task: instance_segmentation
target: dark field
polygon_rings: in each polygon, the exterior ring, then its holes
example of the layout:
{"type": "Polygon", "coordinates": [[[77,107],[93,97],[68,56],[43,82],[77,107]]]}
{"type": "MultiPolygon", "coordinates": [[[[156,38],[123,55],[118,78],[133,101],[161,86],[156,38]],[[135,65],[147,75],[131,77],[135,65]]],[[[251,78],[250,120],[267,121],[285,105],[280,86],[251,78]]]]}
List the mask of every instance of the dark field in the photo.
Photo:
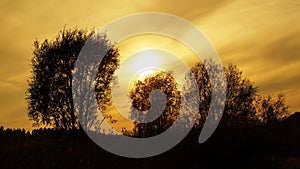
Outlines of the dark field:
{"type": "Polygon", "coordinates": [[[200,130],[194,129],[190,133],[181,143],[169,151],[163,154],[154,157],[141,159],[133,159],[121,157],[110,153],[104,150],[91,141],[85,133],[79,130],[71,130],[67,131],[61,130],[43,129],[35,130],[31,133],[21,130],[1,129],[0,134],[0,168],[26,168],[30,169],[41,168],[70,168],[74,169],[78,168],[132,168],[130,169],[176,168],[184,169],[205,168],[260,168],[264,169],[269,168],[300,168],[300,114],[298,113],[289,117],[282,122],[242,129],[227,128],[220,126],[209,140],[203,144],[198,144],[197,142],[200,130]]]}

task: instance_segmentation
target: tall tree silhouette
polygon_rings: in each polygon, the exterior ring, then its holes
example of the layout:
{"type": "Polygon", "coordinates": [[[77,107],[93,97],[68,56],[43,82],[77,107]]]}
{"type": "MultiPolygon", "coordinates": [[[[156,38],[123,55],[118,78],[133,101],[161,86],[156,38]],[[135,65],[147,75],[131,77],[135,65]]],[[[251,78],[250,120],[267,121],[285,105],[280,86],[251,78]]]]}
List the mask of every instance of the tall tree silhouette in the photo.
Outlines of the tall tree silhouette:
{"type": "Polygon", "coordinates": [[[134,88],[130,91],[129,95],[131,102],[132,106],[132,110],[129,115],[133,118],[141,120],[146,117],[154,114],[150,113],[161,113],[155,108],[163,107],[161,116],[153,121],[148,123],[135,123],[134,131],[134,135],[140,137],[147,137],[152,136],[158,134],[162,132],[171,126],[176,118],[179,112],[180,104],[180,91],[178,90],[178,86],[175,79],[172,74],[173,73],[161,71],[148,76],[143,80],[139,80],[134,84],[134,88]],[[152,95],[149,94],[155,89],[159,89],[164,93],[165,97],[164,97],[162,93],[157,92],[152,95]],[[157,105],[165,102],[164,101],[163,98],[166,98],[166,105],[157,105]],[[149,112],[149,108],[151,109],[149,112]]]}
{"type": "MultiPolygon", "coordinates": [[[[229,64],[224,70],[227,82],[227,96],[226,100],[225,107],[222,118],[221,123],[227,126],[235,127],[243,127],[256,124],[271,118],[274,120],[285,117],[289,113],[288,108],[285,102],[284,95],[280,94],[277,100],[275,100],[269,96],[268,98],[265,98],[259,94],[258,89],[252,82],[243,75],[242,71],[239,70],[236,65],[229,64]]],[[[222,70],[220,66],[216,64],[211,60],[206,60],[206,61],[195,64],[192,68],[190,73],[186,75],[187,82],[193,75],[197,82],[197,86],[199,90],[200,101],[199,106],[199,113],[200,115],[199,120],[196,124],[202,126],[205,121],[207,117],[210,105],[211,95],[212,88],[207,69],[209,69],[212,74],[212,77],[217,78],[218,73],[222,70]]],[[[192,88],[190,86],[185,88],[185,90],[189,90],[192,88]]],[[[195,92],[191,90],[190,92],[195,92]]]]}
{"type": "Polygon", "coordinates": [[[243,75],[242,71],[239,70],[236,65],[229,64],[225,69],[225,71],[227,82],[227,98],[225,108],[223,121],[230,126],[235,126],[244,127],[249,125],[254,124],[257,119],[254,102],[258,93],[258,88],[254,86],[252,82],[243,75]]]}
{"type": "MultiPolygon", "coordinates": [[[[89,32],[85,29],[64,29],[52,40],[45,39],[41,44],[37,39],[34,44],[33,56],[31,60],[32,71],[32,75],[28,82],[29,83],[29,87],[26,93],[28,104],[28,117],[35,122],[34,125],[49,125],[61,129],[70,129],[79,127],[78,119],[75,114],[72,96],[72,72],[77,58],[81,49],[85,43],[94,33],[94,31],[89,32]]],[[[96,96],[99,106],[103,111],[110,103],[110,91],[111,82],[113,79],[113,74],[119,64],[119,56],[118,49],[111,45],[105,34],[102,37],[102,48],[106,48],[109,49],[98,69],[95,81],[96,96]]]]}

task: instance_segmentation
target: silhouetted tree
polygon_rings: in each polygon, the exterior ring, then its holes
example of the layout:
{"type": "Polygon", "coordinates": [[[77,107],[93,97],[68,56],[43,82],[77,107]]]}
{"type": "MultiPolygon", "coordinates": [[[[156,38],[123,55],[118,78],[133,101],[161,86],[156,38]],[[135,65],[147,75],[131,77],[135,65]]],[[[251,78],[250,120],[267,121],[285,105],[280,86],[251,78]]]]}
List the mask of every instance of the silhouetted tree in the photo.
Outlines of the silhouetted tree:
{"type": "MultiPolygon", "coordinates": [[[[169,100],[171,96],[175,98],[176,104],[168,104],[164,112],[164,116],[160,117],[160,121],[157,120],[150,123],[135,123],[134,133],[139,136],[149,136],[154,135],[163,131],[170,127],[175,118],[174,115],[179,112],[180,106],[179,98],[183,97],[183,99],[190,98],[194,92],[199,92],[199,98],[195,98],[194,101],[199,101],[199,108],[198,119],[196,122],[196,127],[202,127],[207,118],[210,106],[211,106],[211,99],[212,90],[218,92],[226,84],[219,80],[220,72],[224,71],[227,83],[227,94],[226,101],[222,103],[218,102],[212,104],[225,104],[225,108],[223,114],[220,125],[228,127],[244,128],[264,123],[278,122],[280,120],[288,116],[290,113],[283,94],[279,94],[277,99],[275,99],[270,96],[266,97],[262,96],[258,93],[258,87],[254,86],[252,82],[244,76],[242,72],[235,65],[229,64],[225,69],[211,60],[207,60],[196,64],[192,67],[190,72],[186,74],[185,78],[186,82],[183,87],[183,96],[180,96],[180,92],[172,92],[177,94],[175,95],[167,95],[169,100]],[[218,83],[217,88],[213,90],[208,73],[210,71],[210,76],[216,79],[214,83],[218,83]],[[161,119],[173,119],[173,121],[165,121],[161,119]],[[196,83],[190,82],[195,79],[196,83]]],[[[150,106],[150,101],[147,100],[151,91],[155,89],[160,89],[165,92],[168,91],[178,91],[176,81],[170,76],[161,73],[161,74],[152,75],[148,77],[143,81],[136,82],[134,88],[129,95],[133,107],[140,111],[132,110],[131,113],[131,117],[144,117],[139,111],[147,112],[150,106]]],[[[187,106],[184,113],[187,115],[193,110],[187,106]]],[[[187,117],[186,122],[190,124],[191,122],[187,117]]]]}
{"type": "Polygon", "coordinates": [[[251,81],[242,75],[244,74],[239,70],[236,65],[229,64],[225,69],[225,71],[227,82],[227,96],[223,120],[226,124],[240,127],[247,126],[251,124],[254,124],[257,120],[254,102],[258,93],[257,87],[255,87],[251,81]]]}
{"type": "Polygon", "coordinates": [[[175,79],[172,74],[173,73],[161,71],[148,76],[143,80],[139,80],[135,83],[133,88],[129,94],[132,106],[132,111],[130,112],[130,116],[136,119],[143,120],[143,118],[148,117],[156,113],[163,112],[158,118],[151,122],[145,123],[135,123],[134,131],[134,135],[140,137],[147,137],[152,136],[158,134],[162,132],[171,126],[176,118],[179,112],[180,104],[180,93],[175,79]],[[157,92],[152,95],[149,94],[156,89],[161,90],[164,94],[157,92]],[[167,100],[165,105],[160,103],[164,103],[163,97],[167,100]],[[160,108],[165,106],[165,108],[161,110],[157,110],[160,108]],[[151,110],[150,112],[149,107],[151,110]]]}
{"type": "MultiPolygon", "coordinates": [[[[239,70],[236,65],[229,64],[224,70],[227,82],[227,95],[224,112],[222,117],[221,124],[232,127],[234,126],[243,127],[256,124],[263,118],[265,122],[265,120],[274,118],[275,119],[281,118],[286,116],[289,112],[285,102],[284,95],[279,95],[277,100],[272,99],[270,96],[266,99],[259,95],[258,91],[258,87],[254,86],[252,82],[248,78],[244,77],[242,71],[239,70]]],[[[211,99],[211,94],[212,88],[207,69],[209,69],[213,78],[218,78],[217,76],[221,70],[222,71],[221,67],[211,60],[198,63],[193,66],[191,70],[192,73],[185,75],[188,82],[192,75],[195,77],[199,91],[200,100],[199,107],[199,111],[200,115],[198,123],[200,127],[206,120],[210,105],[211,99]]],[[[189,85],[185,90],[191,90],[190,92],[193,92],[189,85]]]]}
{"type": "MultiPolygon", "coordinates": [[[[70,129],[79,127],[78,120],[75,114],[72,96],[72,74],[74,69],[74,65],[81,50],[85,43],[94,33],[94,31],[88,32],[87,30],[74,28],[73,30],[64,28],[56,37],[54,40],[45,39],[41,44],[37,39],[34,44],[33,56],[31,60],[32,72],[32,76],[29,80],[29,87],[26,94],[28,103],[28,117],[35,122],[35,125],[49,125],[59,129],[70,129]]],[[[111,81],[114,79],[113,74],[119,63],[119,58],[118,49],[111,44],[104,34],[101,38],[101,44],[103,49],[109,49],[98,68],[98,70],[95,81],[96,95],[100,109],[105,110],[105,107],[110,104],[110,99],[111,81]]]]}
{"type": "MultiPolygon", "coordinates": [[[[211,95],[212,87],[207,70],[207,69],[211,69],[212,77],[219,78],[214,76],[216,76],[222,71],[222,67],[218,66],[218,65],[211,61],[206,61],[202,63],[200,62],[194,65],[191,69],[191,71],[186,74],[185,78],[185,82],[186,82],[183,87],[183,89],[187,94],[187,96],[192,95],[188,93],[192,93],[199,92],[199,107],[198,120],[196,121],[196,125],[201,127],[204,123],[208,114],[209,109],[211,101],[211,95]],[[197,82],[195,83],[192,82],[193,78],[197,82]]],[[[190,109],[186,109],[187,113],[189,113],[190,109]]]]}
{"type": "Polygon", "coordinates": [[[278,98],[272,98],[271,95],[270,95],[266,97],[262,96],[258,97],[257,102],[258,114],[261,120],[264,124],[269,123],[274,123],[282,120],[290,115],[289,109],[286,103],[285,95],[281,93],[276,97],[278,98]]]}

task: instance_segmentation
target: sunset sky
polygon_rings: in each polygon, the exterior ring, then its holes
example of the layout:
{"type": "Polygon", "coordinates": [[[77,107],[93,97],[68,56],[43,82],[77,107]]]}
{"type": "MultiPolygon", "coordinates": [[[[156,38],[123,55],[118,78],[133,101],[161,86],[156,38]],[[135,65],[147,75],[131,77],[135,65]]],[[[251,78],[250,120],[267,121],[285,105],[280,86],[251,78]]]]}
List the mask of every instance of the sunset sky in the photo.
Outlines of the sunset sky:
{"type": "MultiPolygon", "coordinates": [[[[73,1],[69,0],[63,1],[56,0],[42,1],[33,0],[27,1],[20,1],[1,0],[0,5],[0,20],[1,26],[0,37],[0,125],[6,127],[31,129],[32,123],[27,117],[25,94],[27,87],[27,81],[30,75],[30,58],[32,57],[33,41],[37,39],[41,40],[54,38],[58,32],[65,26],[69,28],[100,28],[111,21],[124,16],[140,12],[164,12],[179,16],[189,21],[202,31],[210,40],[217,50],[224,65],[231,63],[236,64],[244,72],[245,76],[249,78],[259,87],[262,94],[275,94],[279,92],[285,92],[292,112],[300,110],[300,70],[300,0],[278,0],[262,1],[256,0],[246,1],[213,0],[209,1],[200,0],[178,1],[173,0],[163,1],[154,0],[136,1],[97,0],[93,1],[73,1]]],[[[147,37],[138,37],[130,42],[119,44],[122,57],[128,55],[141,48],[155,46],[159,37],[151,36],[147,37]]],[[[161,38],[159,45],[169,52],[173,52],[180,56],[188,56],[184,47],[176,49],[177,42],[171,39],[161,38]]],[[[164,64],[168,61],[160,61],[164,64]]]]}

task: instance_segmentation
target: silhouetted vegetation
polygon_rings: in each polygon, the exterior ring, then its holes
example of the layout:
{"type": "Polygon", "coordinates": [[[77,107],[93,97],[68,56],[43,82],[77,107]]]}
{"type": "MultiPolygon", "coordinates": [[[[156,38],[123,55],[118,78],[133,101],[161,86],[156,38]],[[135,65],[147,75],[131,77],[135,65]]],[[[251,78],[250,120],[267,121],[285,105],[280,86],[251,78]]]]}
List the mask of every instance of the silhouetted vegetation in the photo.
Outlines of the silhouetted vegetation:
{"type": "MultiPolygon", "coordinates": [[[[28,110],[28,117],[35,122],[35,124],[39,126],[47,125],[59,129],[72,129],[80,127],[75,113],[72,96],[72,74],[74,70],[74,65],[81,50],[85,43],[94,33],[93,31],[89,32],[87,30],[74,28],[76,29],[62,29],[54,40],[45,39],[41,44],[37,39],[34,43],[33,59],[31,59],[32,71],[32,76],[29,81],[29,87],[27,92],[28,110]]],[[[110,98],[111,82],[113,79],[113,74],[119,64],[119,57],[118,50],[108,40],[104,34],[96,43],[101,46],[102,49],[109,49],[98,68],[95,81],[96,81],[96,95],[99,104],[99,108],[104,112],[106,107],[110,104],[110,98]]],[[[86,68],[87,70],[92,68],[86,68]]]]}
{"type": "MultiPolygon", "coordinates": [[[[30,169],[39,168],[128,168],[132,169],[177,168],[203,169],[210,168],[247,168],[252,169],[263,168],[300,168],[300,113],[296,113],[290,116],[284,95],[280,94],[276,97],[269,96],[265,97],[260,94],[258,88],[249,79],[245,78],[240,70],[235,66],[231,64],[224,68],[227,81],[227,96],[224,113],[220,124],[213,135],[203,144],[198,143],[199,134],[208,114],[211,97],[212,89],[207,70],[211,71],[213,76],[223,69],[211,61],[206,61],[196,64],[186,76],[187,83],[181,92],[172,73],[168,72],[158,72],[135,83],[134,87],[129,93],[132,106],[131,117],[142,120],[150,114],[145,113],[149,109],[151,104],[157,104],[164,103],[163,98],[154,96],[166,96],[166,106],[159,118],[149,123],[136,123],[133,132],[124,131],[135,137],[150,137],[162,132],[172,125],[178,114],[182,97],[188,96],[190,92],[194,92],[190,86],[194,84],[200,97],[199,115],[196,124],[188,135],[177,146],[163,154],[154,157],[142,159],[133,159],[121,157],[110,153],[97,146],[83,131],[79,126],[78,118],[75,113],[72,97],[72,73],[74,73],[74,65],[80,50],[88,39],[94,32],[77,29],[71,30],[63,29],[53,41],[46,40],[41,43],[35,41],[32,61],[32,76],[29,82],[29,88],[27,93],[28,109],[28,117],[38,125],[46,125],[54,128],[38,128],[31,132],[20,129],[6,129],[0,126],[0,168],[26,168],[30,169]],[[151,97],[151,92],[155,89],[159,89],[163,92],[151,97]],[[193,74],[197,84],[188,82],[193,74]],[[187,95],[181,96],[182,91],[187,95]]],[[[113,74],[119,64],[119,58],[118,49],[116,49],[103,34],[100,38],[102,49],[110,49],[98,69],[96,79],[91,79],[95,83],[96,95],[100,109],[104,112],[107,106],[111,105],[111,83],[114,78],[113,74]]],[[[154,109],[148,112],[154,113],[159,110],[154,109]]],[[[185,113],[189,113],[188,107],[185,113]]]]}
{"type": "MultiPolygon", "coordinates": [[[[286,104],[285,100],[285,96],[283,94],[279,94],[277,100],[269,96],[267,98],[259,93],[258,87],[253,84],[248,78],[244,77],[243,73],[238,69],[236,65],[229,64],[228,66],[224,68],[224,72],[226,77],[227,85],[227,95],[225,105],[225,107],[221,121],[221,125],[240,128],[249,127],[252,125],[258,125],[264,122],[272,120],[275,121],[280,120],[288,116],[290,113],[286,104]]],[[[216,76],[221,69],[218,64],[217,66],[213,61],[205,61],[202,63],[198,63],[192,68],[192,72],[196,79],[199,90],[200,101],[199,112],[201,115],[199,124],[201,125],[205,122],[210,105],[212,87],[209,78],[206,68],[211,70],[213,77],[218,78],[216,76]]]]}
{"type": "Polygon", "coordinates": [[[141,137],[148,137],[156,135],[164,131],[169,128],[177,117],[179,111],[180,105],[180,93],[178,90],[178,86],[175,79],[171,73],[161,71],[149,76],[143,80],[139,80],[135,83],[132,91],[130,91],[129,96],[131,100],[132,106],[132,110],[130,116],[141,120],[161,111],[156,109],[160,107],[160,106],[164,108],[161,112],[163,112],[158,118],[151,122],[145,123],[139,123],[135,122],[135,126],[133,130],[134,136],[141,137]],[[149,100],[150,94],[155,89],[161,90],[166,96],[162,96],[158,93],[152,96],[149,100]],[[166,97],[166,105],[160,105],[164,103],[162,98],[166,97]],[[151,104],[156,106],[152,106],[153,110],[149,110],[151,104]]]}
{"type": "MultiPolygon", "coordinates": [[[[276,99],[270,96],[270,95],[266,97],[259,94],[258,87],[253,84],[250,80],[245,77],[242,72],[235,65],[229,64],[224,70],[227,82],[227,95],[224,112],[220,124],[221,126],[240,129],[249,127],[275,123],[287,117],[290,113],[286,103],[284,94],[279,94],[276,99]]],[[[168,73],[160,73],[146,77],[144,81],[137,81],[129,96],[133,107],[144,111],[149,109],[150,105],[148,98],[150,92],[154,89],[161,89],[167,96],[168,103],[162,116],[152,123],[142,124],[144,123],[135,123],[135,129],[133,135],[141,137],[147,137],[151,135],[155,135],[163,130],[156,127],[159,126],[163,126],[164,130],[172,125],[180,108],[180,94],[175,80],[172,74],[164,75],[168,73]],[[161,120],[163,119],[169,119],[168,122],[161,120]]],[[[193,66],[190,73],[186,73],[186,85],[184,86],[185,94],[183,97],[189,97],[190,93],[199,92],[199,115],[195,127],[201,129],[207,118],[210,106],[217,103],[211,103],[211,96],[213,88],[211,84],[207,70],[209,69],[211,73],[211,76],[217,79],[222,69],[219,65],[215,64],[211,59],[202,63],[198,63],[193,66]],[[196,79],[196,84],[191,82],[192,76],[196,79]]],[[[131,115],[144,117],[143,113],[132,111],[131,115]]],[[[216,81],[220,85],[224,85],[223,82],[216,81]]],[[[185,113],[187,114],[191,113],[188,108],[185,113]]],[[[216,88],[220,88],[220,86],[216,86],[216,88]]],[[[146,112],[150,114],[154,112],[146,112]]]]}

